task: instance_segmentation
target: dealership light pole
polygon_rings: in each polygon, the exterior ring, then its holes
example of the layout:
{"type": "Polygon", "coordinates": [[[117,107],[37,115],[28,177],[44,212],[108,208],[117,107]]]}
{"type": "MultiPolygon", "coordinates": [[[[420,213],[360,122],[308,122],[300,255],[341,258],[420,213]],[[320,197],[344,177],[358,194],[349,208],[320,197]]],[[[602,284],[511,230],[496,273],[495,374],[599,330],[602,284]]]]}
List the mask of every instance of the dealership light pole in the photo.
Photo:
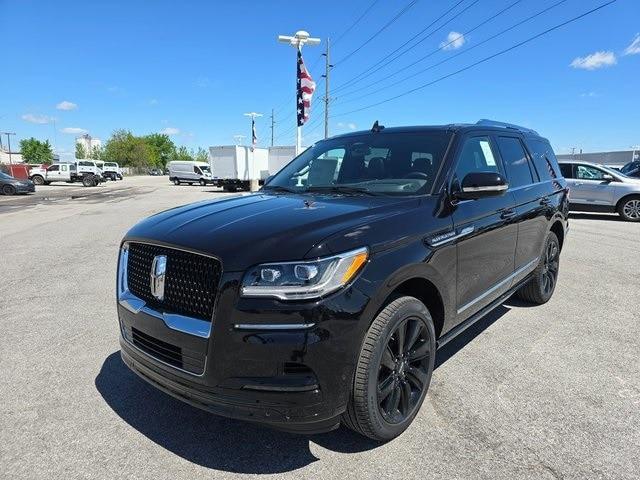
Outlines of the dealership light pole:
{"type": "Polygon", "coordinates": [[[0,132],[0,134],[3,134],[7,136],[8,151],[9,157],[9,161],[10,165],[12,165],[11,146],[10,141],[10,137],[11,135],[15,136],[16,134],[13,132],[0,132]]]}
{"type": "Polygon", "coordinates": [[[252,143],[252,147],[256,147],[257,138],[257,134],[255,131],[255,118],[258,117],[262,117],[263,115],[264,114],[253,112],[247,112],[249,113],[244,113],[243,115],[251,118],[251,131],[252,143]]]}
{"type": "MultiPolygon", "coordinates": [[[[294,36],[278,35],[278,42],[289,44],[296,49],[296,72],[297,70],[297,52],[302,50],[302,47],[306,44],[313,46],[320,44],[321,40],[318,38],[314,38],[310,37],[308,32],[302,30],[295,32],[294,36]]],[[[302,140],[302,127],[298,123],[298,87],[296,83],[296,128],[297,126],[296,135],[296,154],[300,153],[302,140]]],[[[297,77],[295,81],[298,81],[297,77]]]]}
{"type": "Polygon", "coordinates": [[[630,147],[632,150],[632,157],[631,161],[635,161],[636,159],[636,151],[639,151],[640,149],[640,145],[633,145],[630,147]]]}

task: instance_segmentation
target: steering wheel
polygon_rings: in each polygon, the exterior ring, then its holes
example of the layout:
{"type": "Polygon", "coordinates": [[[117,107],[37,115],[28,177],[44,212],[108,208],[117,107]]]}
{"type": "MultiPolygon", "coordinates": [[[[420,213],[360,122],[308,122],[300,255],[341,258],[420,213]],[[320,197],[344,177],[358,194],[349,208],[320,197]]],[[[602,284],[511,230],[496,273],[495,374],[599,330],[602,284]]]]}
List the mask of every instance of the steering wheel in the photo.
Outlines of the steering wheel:
{"type": "Polygon", "coordinates": [[[411,172],[407,174],[405,178],[412,179],[423,179],[428,180],[429,178],[428,174],[427,174],[423,172],[415,171],[416,172],[411,172]]]}

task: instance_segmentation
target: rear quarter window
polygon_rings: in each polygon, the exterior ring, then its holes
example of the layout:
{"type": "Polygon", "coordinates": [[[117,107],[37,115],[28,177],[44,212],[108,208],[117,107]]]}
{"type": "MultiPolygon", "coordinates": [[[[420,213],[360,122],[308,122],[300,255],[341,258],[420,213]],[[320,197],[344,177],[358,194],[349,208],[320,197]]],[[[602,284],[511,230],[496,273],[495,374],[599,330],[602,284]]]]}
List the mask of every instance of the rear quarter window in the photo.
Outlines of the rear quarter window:
{"type": "Polygon", "coordinates": [[[531,152],[534,165],[542,181],[549,180],[560,176],[560,168],[558,165],[557,159],[549,142],[541,139],[527,139],[526,143],[531,152]]]}

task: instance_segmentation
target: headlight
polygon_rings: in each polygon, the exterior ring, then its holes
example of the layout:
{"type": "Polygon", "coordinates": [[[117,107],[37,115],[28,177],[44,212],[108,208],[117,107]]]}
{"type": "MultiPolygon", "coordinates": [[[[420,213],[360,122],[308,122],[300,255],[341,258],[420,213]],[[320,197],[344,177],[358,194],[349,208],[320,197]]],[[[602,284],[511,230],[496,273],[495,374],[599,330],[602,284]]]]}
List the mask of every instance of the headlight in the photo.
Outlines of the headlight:
{"type": "Polygon", "coordinates": [[[242,285],[242,296],[249,297],[272,297],[284,300],[300,300],[318,298],[337,290],[351,281],[365,264],[368,258],[368,251],[366,247],[340,254],[311,261],[289,262],[262,264],[252,268],[245,275],[242,285]]]}

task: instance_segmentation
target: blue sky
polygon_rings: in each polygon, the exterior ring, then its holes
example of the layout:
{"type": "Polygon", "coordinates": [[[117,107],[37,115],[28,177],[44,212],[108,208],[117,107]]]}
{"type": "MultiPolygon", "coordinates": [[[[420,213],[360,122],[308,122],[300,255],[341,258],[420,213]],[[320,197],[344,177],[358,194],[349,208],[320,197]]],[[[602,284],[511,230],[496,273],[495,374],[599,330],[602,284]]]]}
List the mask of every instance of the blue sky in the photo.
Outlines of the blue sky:
{"type": "MultiPolygon", "coordinates": [[[[0,0],[0,29],[3,47],[0,81],[0,130],[15,131],[18,139],[31,136],[52,141],[62,153],[72,151],[75,134],[85,131],[105,141],[115,128],[127,128],[138,134],[167,131],[176,143],[192,147],[233,143],[234,134],[251,135],[245,112],[254,111],[266,114],[256,123],[261,146],[270,142],[268,114],[276,107],[276,144],[294,143],[295,49],[277,42],[275,37],[304,29],[323,40],[329,35],[333,40],[331,84],[336,88],[330,123],[331,134],[367,128],[377,119],[386,126],[470,122],[487,117],[527,125],[547,136],[560,154],[574,147],[588,151],[623,149],[640,142],[640,91],[638,84],[640,69],[640,1],[620,0],[596,13],[485,63],[408,95],[369,109],[353,112],[449,74],[597,6],[607,0],[568,0],[542,15],[484,44],[479,43],[559,0],[523,0],[483,26],[475,27],[514,2],[510,0],[465,0],[448,15],[404,48],[410,47],[434,30],[430,36],[384,68],[369,68],[419,32],[460,0],[377,0],[294,2],[282,0],[186,1],[58,1],[0,0]],[[410,7],[375,38],[367,40],[411,3],[410,7]],[[432,68],[394,86],[387,86],[427,67],[432,68]],[[367,89],[363,88],[389,75],[394,76],[367,89]],[[349,30],[349,26],[369,8],[367,14],[349,30]],[[354,78],[359,81],[341,89],[337,88],[354,78]],[[428,54],[428,58],[411,67],[407,66],[428,54]]],[[[318,85],[310,122],[303,132],[305,145],[315,141],[323,135],[321,97],[324,93],[322,46],[303,49],[305,60],[318,85]]]]}

